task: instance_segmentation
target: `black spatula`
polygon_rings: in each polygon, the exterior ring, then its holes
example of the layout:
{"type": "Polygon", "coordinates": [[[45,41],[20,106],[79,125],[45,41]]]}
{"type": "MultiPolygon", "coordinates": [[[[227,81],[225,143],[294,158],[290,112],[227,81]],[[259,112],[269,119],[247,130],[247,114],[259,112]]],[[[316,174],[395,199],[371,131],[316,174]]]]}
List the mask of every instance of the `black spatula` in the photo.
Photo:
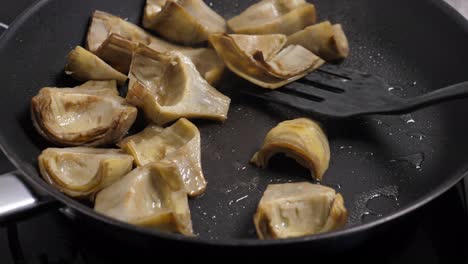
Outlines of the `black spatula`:
{"type": "Polygon", "coordinates": [[[343,118],[369,114],[403,114],[434,104],[458,98],[468,97],[468,81],[450,86],[413,98],[404,98],[398,97],[389,92],[390,85],[380,77],[334,65],[325,65],[316,71],[295,82],[275,90],[257,89],[242,92],[255,97],[293,107],[303,111],[318,114],[327,117],[343,118]]]}

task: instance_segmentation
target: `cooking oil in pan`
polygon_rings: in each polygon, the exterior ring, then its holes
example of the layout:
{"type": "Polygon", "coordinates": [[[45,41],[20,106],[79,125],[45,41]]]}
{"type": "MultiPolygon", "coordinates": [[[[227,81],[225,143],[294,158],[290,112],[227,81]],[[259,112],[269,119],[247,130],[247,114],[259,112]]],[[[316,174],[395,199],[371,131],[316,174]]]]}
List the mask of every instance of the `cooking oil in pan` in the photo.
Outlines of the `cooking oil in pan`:
{"type": "Polygon", "coordinates": [[[382,217],[384,213],[388,213],[388,209],[384,211],[379,210],[379,208],[397,208],[399,205],[398,200],[399,192],[397,186],[388,186],[376,189],[366,192],[360,194],[356,196],[354,203],[354,210],[350,213],[349,224],[352,225],[356,225],[370,220],[370,218],[377,218],[382,217]]]}
{"type": "Polygon", "coordinates": [[[390,160],[390,162],[404,162],[409,164],[418,170],[422,170],[424,161],[425,159],[424,153],[419,152],[419,153],[412,154],[403,156],[390,160]]]}

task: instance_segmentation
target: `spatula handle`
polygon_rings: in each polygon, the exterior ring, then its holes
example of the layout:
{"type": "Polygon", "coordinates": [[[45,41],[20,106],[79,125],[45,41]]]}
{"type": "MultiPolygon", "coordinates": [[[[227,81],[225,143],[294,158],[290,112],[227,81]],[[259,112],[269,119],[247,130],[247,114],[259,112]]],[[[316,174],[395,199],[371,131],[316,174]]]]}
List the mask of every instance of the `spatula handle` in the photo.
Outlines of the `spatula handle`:
{"type": "Polygon", "coordinates": [[[464,98],[468,97],[468,82],[459,83],[454,85],[439,89],[417,97],[408,100],[406,109],[410,109],[413,110],[425,107],[431,105],[451,100],[456,99],[464,98]]]}

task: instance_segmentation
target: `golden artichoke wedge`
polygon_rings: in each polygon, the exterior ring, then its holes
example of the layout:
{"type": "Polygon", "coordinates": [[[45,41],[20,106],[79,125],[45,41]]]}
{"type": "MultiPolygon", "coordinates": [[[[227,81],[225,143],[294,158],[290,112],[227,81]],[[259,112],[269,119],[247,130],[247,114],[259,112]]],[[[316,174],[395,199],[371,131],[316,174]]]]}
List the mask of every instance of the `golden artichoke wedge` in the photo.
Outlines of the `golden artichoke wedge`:
{"type": "Polygon", "coordinates": [[[320,185],[304,182],[300,183],[273,184],[268,186],[258,206],[257,211],[254,217],[254,221],[257,233],[260,239],[280,239],[298,237],[333,231],[342,227],[346,224],[347,218],[347,211],[345,207],[343,197],[333,189],[320,185]]]}
{"type": "Polygon", "coordinates": [[[135,121],[137,114],[137,110],[135,107],[128,105],[124,98],[119,97],[116,85],[116,81],[88,81],[82,85],[74,88],[52,88],[48,87],[42,88],[36,96],[32,98],[31,105],[31,113],[33,122],[39,133],[52,143],[64,146],[96,146],[112,144],[121,140],[135,121]]]}
{"type": "Polygon", "coordinates": [[[199,44],[207,41],[210,34],[217,33],[225,33],[227,30],[226,21],[201,0],[167,0],[161,9],[161,1],[147,1],[143,23],[144,27],[148,29],[153,30],[165,38],[171,41],[187,45],[199,44]],[[159,11],[152,12],[159,9],[159,11]]]}
{"type": "Polygon", "coordinates": [[[164,128],[154,125],[150,125],[140,133],[123,139],[118,145],[128,153],[133,155],[135,162],[137,166],[143,166],[151,162],[162,161],[173,163],[178,170],[178,174],[173,176],[180,177],[189,196],[196,196],[202,194],[206,188],[206,181],[203,174],[201,163],[200,133],[197,127],[185,118],[181,118],[170,127],[164,128]]]}
{"type": "Polygon", "coordinates": [[[227,23],[230,29],[237,34],[254,34],[258,35],[265,34],[281,34],[290,35],[306,27],[315,23],[316,19],[316,13],[315,6],[306,2],[305,0],[263,0],[246,9],[241,14],[230,19],[227,23]]]}
{"type": "Polygon", "coordinates": [[[251,162],[257,166],[263,168],[267,167],[270,158],[279,153],[283,153],[287,156],[296,160],[297,162],[311,171],[312,176],[321,181],[324,174],[328,168],[330,157],[330,150],[328,140],[324,132],[318,123],[306,118],[299,118],[282,122],[272,129],[267,135],[260,150],[252,157],[251,162]]]}
{"type": "Polygon", "coordinates": [[[173,232],[177,232],[186,235],[193,235],[190,211],[184,185],[179,177],[173,176],[179,172],[176,167],[169,163],[155,162],[135,169],[115,183],[99,192],[96,197],[94,209],[98,212],[110,217],[135,225],[157,229],[162,231],[173,232]]]}
{"type": "Polygon", "coordinates": [[[100,149],[79,147],[73,148],[49,148],[43,151],[38,158],[40,172],[44,180],[62,192],[72,197],[91,197],[98,191],[112,184],[131,171],[133,163],[133,157],[124,153],[122,150],[114,149],[100,149]]]}
{"type": "Polygon", "coordinates": [[[291,45],[284,48],[287,39],[286,35],[278,34],[262,35],[214,34],[210,36],[210,42],[228,67],[232,71],[239,76],[261,87],[271,89],[275,89],[301,78],[311,72],[320,67],[324,62],[322,59],[299,45],[291,45]]]}
{"type": "Polygon", "coordinates": [[[190,58],[195,64],[197,69],[208,82],[213,85],[219,80],[224,70],[224,63],[214,50],[210,48],[192,48],[173,44],[151,35],[135,25],[116,16],[100,11],[95,11],[88,33],[87,40],[87,48],[114,68],[126,75],[128,74],[132,58],[132,54],[137,48],[139,44],[146,45],[159,52],[174,51],[179,51],[190,58]]]}
{"type": "Polygon", "coordinates": [[[80,81],[99,80],[116,80],[121,86],[127,81],[127,76],[121,73],[113,68],[98,57],[92,53],[79,46],[78,46],[68,54],[68,61],[65,67],[65,73],[80,81]]]}
{"type": "Polygon", "coordinates": [[[147,47],[141,46],[135,51],[129,75],[129,88],[126,99],[130,103],[142,109],[147,117],[149,119],[158,125],[163,125],[182,117],[189,118],[202,118],[223,121],[227,118],[230,102],[230,98],[222,94],[210,85],[201,76],[190,59],[179,52],[174,52],[160,53],[147,47]]]}
{"type": "Polygon", "coordinates": [[[347,38],[340,24],[333,25],[328,21],[327,21],[314,25],[308,27],[289,36],[288,37],[287,45],[300,45],[327,61],[339,60],[348,57],[349,53],[349,46],[347,38]]]}

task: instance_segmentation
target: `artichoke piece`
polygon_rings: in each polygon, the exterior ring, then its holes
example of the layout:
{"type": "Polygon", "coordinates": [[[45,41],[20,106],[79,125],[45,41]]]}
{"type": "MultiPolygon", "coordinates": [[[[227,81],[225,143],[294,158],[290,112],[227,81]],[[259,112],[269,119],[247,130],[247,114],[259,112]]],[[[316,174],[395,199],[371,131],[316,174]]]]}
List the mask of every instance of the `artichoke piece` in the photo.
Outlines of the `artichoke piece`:
{"type": "Polygon", "coordinates": [[[118,145],[128,153],[134,156],[136,165],[143,166],[149,163],[157,161],[164,161],[171,162],[178,168],[179,176],[184,184],[186,192],[191,196],[197,196],[204,192],[206,188],[206,183],[201,166],[200,133],[197,127],[185,118],[181,118],[174,124],[166,129],[155,125],[151,125],[138,134],[126,138],[118,145]]]}
{"type": "MultiPolygon", "coordinates": [[[[155,31],[165,38],[175,42],[188,45],[197,44],[207,41],[210,34],[217,33],[226,33],[227,27],[224,18],[219,15],[204,3],[203,0],[168,0],[159,12],[154,13],[148,12],[144,14],[150,13],[150,15],[145,15],[143,25],[147,28],[155,31]]],[[[145,10],[157,10],[160,6],[161,1],[148,1],[145,10]]]]}
{"type": "Polygon", "coordinates": [[[149,47],[154,50],[162,53],[172,51],[179,51],[184,55],[190,58],[195,65],[200,74],[202,75],[209,84],[214,85],[218,82],[222,75],[224,71],[224,64],[220,57],[219,57],[214,49],[208,48],[192,48],[176,45],[163,40],[157,38],[153,38],[151,43],[149,47]]]}
{"type": "Polygon", "coordinates": [[[201,74],[210,84],[214,85],[220,78],[224,70],[224,63],[213,49],[207,48],[193,48],[176,45],[155,37],[149,34],[137,26],[120,18],[104,12],[96,11],[94,14],[87,38],[87,45],[90,50],[114,68],[126,75],[128,74],[133,54],[139,44],[147,45],[151,48],[159,52],[174,51],[179,51],[190,58],[194,63],[201,74]]]}
{"type": "Polygon", "coordinates": [[[227,21],[228,25],[232,31],[238,34],[274,34],[276,33],[288,35],[292,34],[306,27],[315,23],[316,19],[316,13],[315,6],[307,3],[303,0],[263,0],[249,7],[239,15],[227,21]]]}
{"type": "Polygon", "coordinates": [[[297,237],[332,231],[341,228],[346,224],[347,218],[347,211],[344,205],[343,197],[332,189],[321,185],[316,185],[305,182],[300,183],[273,184],[268,186],[258,206],[254,219],[257,233],[260,239],[279,239],[297,237]]]}
{"type": "Polygon", "coordinates": [[[193,235],[190,211],[186,192],[180,178],[175,176],[178,172],[177,168],[170,163],[157,162],[148,164],[134,170],[115,183],[99,192],[96,197],[94,209],[98,212],[113,218],[136,225],[158,229],[162,231],[177,232],[187,235],[193,235]]]}
{"type": "Polygon", "coordinates": [[[116,16],[114,16],[108,13],[96,10],[94,13],[92,19],[91,24],[89,28],[87,37],[86,48],[92,52],[95,53],[104,42],[110,35],[115,34],[120,36],[124,39],[137,44],[141,43],[142,44],[149,45],[151,42],[151,36],[141,28],[116,16]]]}
{"type": "Polygon", "coordinates": [[[127,76],[121,73],[113,68],[98,57],[92,53],[86,50],[79,46],[78,46],[68,54],[68,62],[65,68],[66,74],[70,75],[74,78],[78,80],[84,81],[93,80],[116,80],[119,84],[123,85],[127,80],[127,76]]]}
{"type": "Polygon", "coordinates": [[[289,36],[288,37],[287,45],[291,45],[293,44],[300,45],[328,61],[330,61],[347,58],[349,54],[349,47],[347,38],[340,24],[333,25],[328,21],[310,26],[289,36]]]}
{"type": "Polygon", "coordinates": [[[252,157],[251,162],[257,166],[263,168],[267,167],[270,158],[279,153],[284,153],[285,155],[294,159],[300,164],[310,170],[312,175],[318,180],[322,180],[323,176],[329,165],[330,155],[330,150],[328,140],[324,132],[318,123],[306,118],[297,119],[281,122],[268,133],[260,150],[252,157]]]}
{"type": "Polygon", "coordinates": [[[32,98],[31,105],[31,113],[34,124],[39,133],[51,142],[59,145],[68,146],[95,146],[111,144],[120,141],[135,121],[137,114],[137,109],[127,104],[125,100],[118,95],[115,81],[89,81],[82,85],[74,88],[52,88],[48,87],[42,88],[36,96],[32,98]]]}
{"type": "Polygon", "coordinates": [[[224,121],[227,117],[227,113],[229,109],[230,99],[219,92],[205,81],[196,69],[192,61],[185,56],[178,52],[174,52],[160,53],[149,48],[145,47],[140,47],[135,51],[129,75],[129,90],[126,97],[128,102],[141,108],[150,120],[159,125],[163,125],[167,123],[178,119],[182,117],[191,118],[203,118],[224,121]]]}
{"type": "Polygon", "coordinates": [[[251,82],[264,88],[275,89],[301,78],[321,66],[324,62],[323,60],[301,46],[295,45],[291,45],[283,49],[288,37],[280,34],[262,35],[237,35],[215,34],[210,36],[210,41],[229,69],[241,77],[251,82]]]}
{"type": "Polygon", "coordinates": [[[112,184],[132,170],[133,157],[124,153],[123,151],[115,149],[99,149],[80,147],[66,148],[62,149],[54,148],[49,148],[43,151],[38,159],[41,176],[48,182],[62,192],[73,197],[90,197],[98,191],[112,184]]]}
{"type": "Polygon", "coordinates": [[[146,3],[144,10],[143,19],[143,27],[148,28],[162,9],[165,4],[166,4],[167,0],[147,0],[146,3]]]}
{"type": "Polygon", "coordinates": [[[128,74],[132,58],[133,52],[139,45],[126,39],[120,36],[115,34],[111,34],[101,45],[95,52],[98,57],[102,59],[110,65],[120,72],[124,74],[128,74]]]}

